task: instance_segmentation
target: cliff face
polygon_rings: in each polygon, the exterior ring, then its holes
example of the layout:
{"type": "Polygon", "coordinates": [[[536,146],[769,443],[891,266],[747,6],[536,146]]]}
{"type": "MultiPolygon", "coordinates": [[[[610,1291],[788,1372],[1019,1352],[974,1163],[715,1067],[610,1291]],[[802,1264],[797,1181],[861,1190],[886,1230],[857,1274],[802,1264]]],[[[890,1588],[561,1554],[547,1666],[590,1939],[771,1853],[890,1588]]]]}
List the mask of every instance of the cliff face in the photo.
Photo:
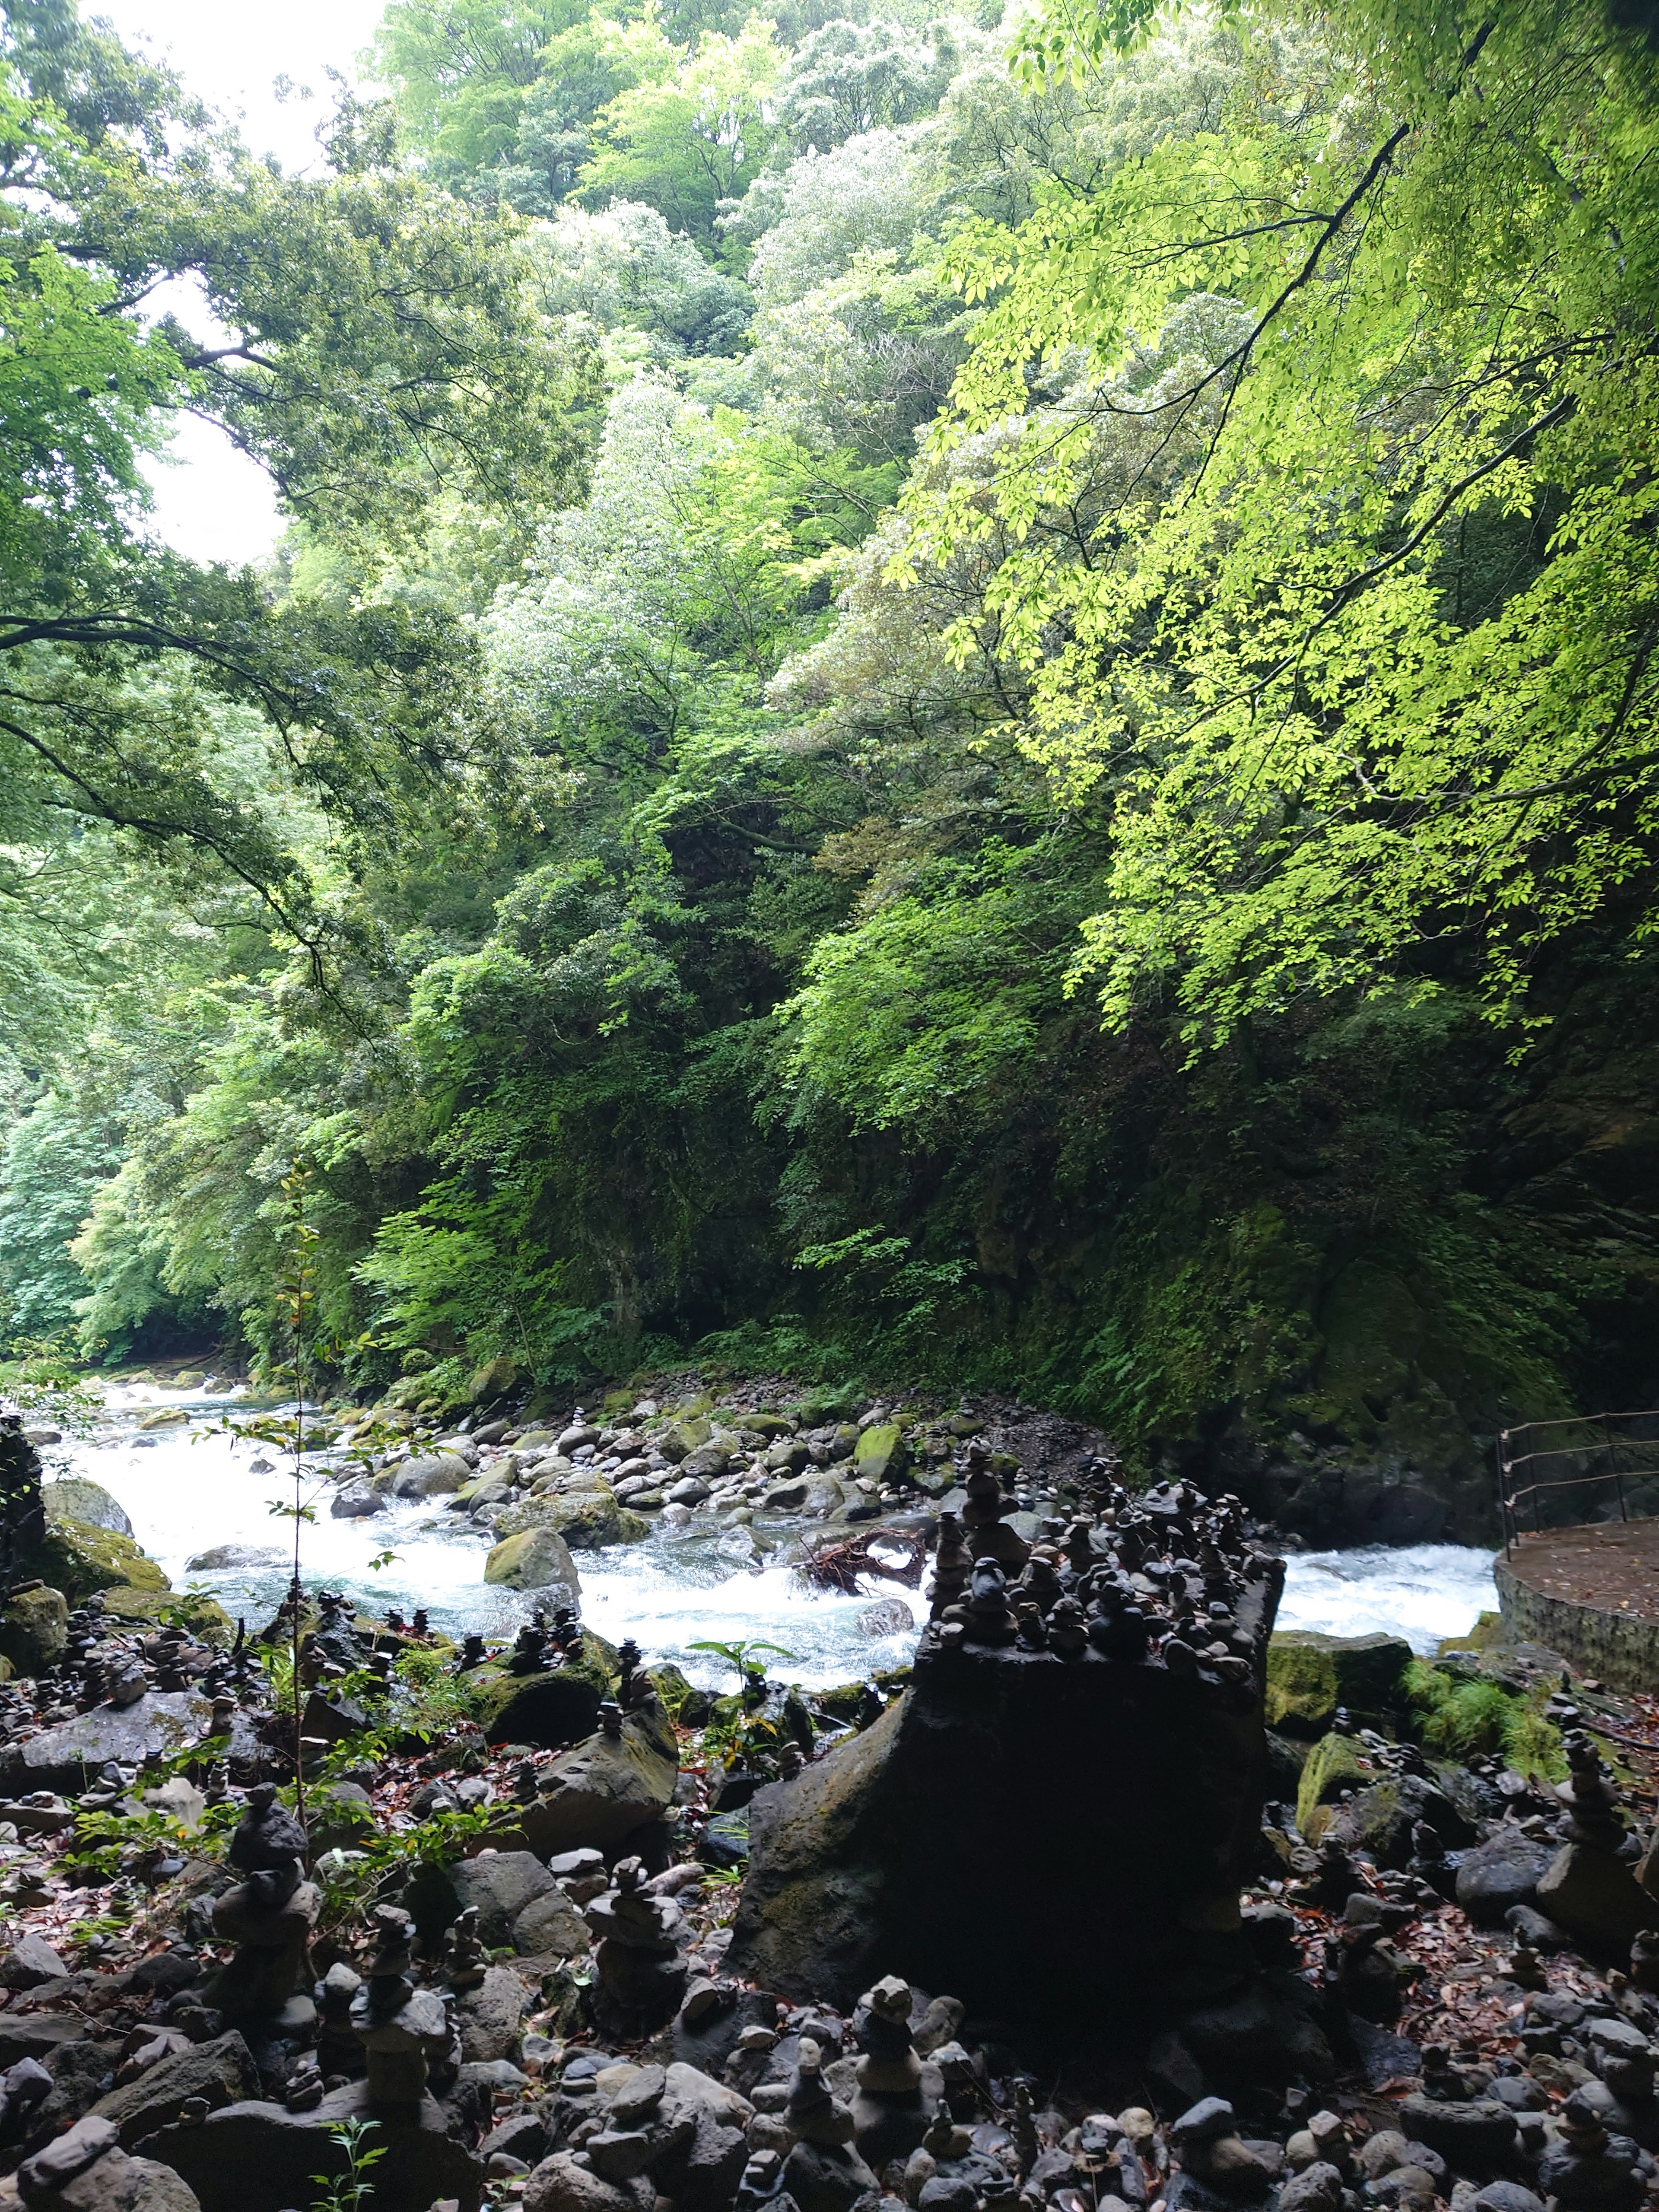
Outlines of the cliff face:
{"type": "MultiPolygon", "coordinates": [[[[1114,1434],[1129,1460],[1238,1490],[1289,1528],[1326,1542],[1484,1540],[1495,1531],[1494,1431],[1522,1420],[1651,1404],[1659,1382],[1659,999],[1639,966],[1584,958],[1538,997],[1548,1024],[1518,1059],[1457,995],[1297,1017],[1205,1061],[1176,1064],[1142,1045],[1102,1042],[1092,1088],[1070,1082],[1044,1139],[1035,1132],[1023,1166],[975,1184],[979,1304],[951,1348],[963,1369],[988,1368],[1028,1397],[1083,1412],[1114,1434]]],[[[935,1222],[948,1210],[943,1187],[932,1199],[935,1222]]]]}

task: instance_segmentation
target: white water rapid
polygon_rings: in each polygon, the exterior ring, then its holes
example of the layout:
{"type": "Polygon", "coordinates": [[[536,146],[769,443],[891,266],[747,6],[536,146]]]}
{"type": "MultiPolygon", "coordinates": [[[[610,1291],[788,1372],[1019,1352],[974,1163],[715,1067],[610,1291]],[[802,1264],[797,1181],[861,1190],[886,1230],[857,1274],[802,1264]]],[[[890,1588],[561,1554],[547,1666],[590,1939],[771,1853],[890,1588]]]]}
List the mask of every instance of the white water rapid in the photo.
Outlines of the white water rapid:
{"type": "MultiPolygon", "coordinates": [[[[219,1425],[240,1394],[106,1385],[106,1413],[93,1436],[44,1448],[46,1479],[80,1475],[100,1484],[127,1513],[137,1540],[164,1568],[176,1589],[203,1589],[255,1627],[276,1608],[291,1574],[293,1522],[270,1510],[294,1500],[288,1462],[272,1448],[225,1434],[219,1425]],[[138,1419],[161,1404],[188,1412],[191,1425],[141,1432],[138,1419]],[[222,1565],[192,1565],[202,1555],[231,1548],[236,1556],[222,1565]]],[[[925,1611],[916,1594],[882,1582],[850,1598],[807,1589],[790,1567],[753,1565],[747,1530],[696,1528],[658,1528],[644,1542],[576,1554],[585,1620],[612,1642],[631,1633],[650,1660],[672,1660],[701,1685],[724,1686],[731,1674],[719,1657],[689,1648],[699,1641],[761,1640],[783,1648],[767,1662],[774,1676],[821,1688],[907,1662],[916,1632],[870,1635],[859,1619],[878,1596],[902,1595],[920,1622],[925,1611]]],[[[434,1628],[511,1635],[530,1609],[518,1594],[483,1584],[488,1537],[436,1500],[390,1501],[387,1511],[363,1519],[331,1519],[325,1453],[306,1491],[319,1516],[301,1528],[301,1569],[308,1586],[340,1589],[377,1612],[425,1606],[434,1628]],[[389,1550],[397,1557],[378,1570],[370,1562],[389,1550]]],[[[1347,1634],[1392,1629],[1423,1652],[1470,1627],[1480,1610],[1494,1603],[1490,1553],[1445,1545],[1291,1555],[1279,1625],[1347,1634]]]]}

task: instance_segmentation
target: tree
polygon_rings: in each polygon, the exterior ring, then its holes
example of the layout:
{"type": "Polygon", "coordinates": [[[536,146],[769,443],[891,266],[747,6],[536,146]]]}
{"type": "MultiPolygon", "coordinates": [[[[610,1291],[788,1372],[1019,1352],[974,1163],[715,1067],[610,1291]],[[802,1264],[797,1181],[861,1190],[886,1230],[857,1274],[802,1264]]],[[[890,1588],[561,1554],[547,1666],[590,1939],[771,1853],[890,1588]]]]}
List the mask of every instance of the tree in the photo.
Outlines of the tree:
{"type": "Polygon", "coordinates": [[[658,208],[675,228],[705,243],[712,241],[715,216],[722,203],[740,198],[762,166],[771,135],[766,111],[781,60],[769,21],[751,14],[736,35],[706,30],[689,53],[676,48],[653,6],[638,21],[617,27],[613,50],[626,58],[639,81],[610,101],[595,119],[596,153],[581,173],[579,188],[590,204],[605,193],[635,198],[658,208]]]}
{"type": "MultiPolygon", "coordinates": [[[[1193,287],[1230,290],[1250,320],[1222,358],[1131,407],[1171,435],[1219,393],[1222,410],[1194,476],[1148,529],[1103,517],[1093,561],[1060,577],[1036,555],[1005,562],[994,595],[1034,685],[1029,746],[1063,794],[1109,793],[1116,817],[1113,868],[1082,959],[1115,1023],[1160,992],[1175,994],[1191,1042],[1224,1038],[1247,1018],[1354,987],[1437,990],[1463,946],[1477,946],[1492,1014],[1524,1019],[1528,974],[1542,947],[1608,909],[1650,913],[1656,830],[1654,482],[1642,459],[1659,383],[1653,343],[1656,211],[1643,180],[1659,121],[1650,49],[1592,10],[1533,4],[1495,18],[1354,3],[1326,19],[1335,61],[1310,73],[1301,106],[1261,97],[1247,68],[1230,96],[1224,130],[1169,136],[1091,194],[1048,198],[1018,232],[964,236],[954,264],[969,296],[991,300],[945,441],[1025,413],[1032,392],[1079,356],[1107,380],[1193,287]]],[[[1066,457],[1033,437],[1011,451],[995,504],[1013,524],[1064,479],[1066,457]]],[[[1118,70],[1104,37],[1054,16],[1027,43],[1033,68],[1118,70]]],[[[963,507],[915,519],[933,545],[973,541],[988,519],[963,507]]]]}

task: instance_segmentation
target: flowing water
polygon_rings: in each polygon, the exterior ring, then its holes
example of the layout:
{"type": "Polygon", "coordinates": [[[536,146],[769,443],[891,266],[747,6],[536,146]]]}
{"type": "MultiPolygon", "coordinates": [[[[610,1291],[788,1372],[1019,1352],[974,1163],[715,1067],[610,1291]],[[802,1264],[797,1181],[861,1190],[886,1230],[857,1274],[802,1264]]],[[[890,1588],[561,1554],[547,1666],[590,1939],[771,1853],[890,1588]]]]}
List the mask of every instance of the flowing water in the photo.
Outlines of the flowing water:
{"type": "MultiPolygon", "coordinates": [[[[292,1571],[293,1521],[271,1509],[293,1504],[290,1465],[275,1449],[226,1433],[219,1424],[237,1411],[238,1393],[106,1385],[106,1417],[93,1436],[45,1449],[47,1478],[76,1474],[98,1481],[125,1510],[137,1539],[179,1588],[201,1589],[255,1626],[276,1609],[292,1571]],[[159,1404],[190,1413],[191,1425],[141,1433],[137,1419],[159,1404]],[[191,1561],[221,1547],[236,1547],[234,1563],[192,1568],[191,1561]]],[[[852,1597],[809,1589],[789,1567],[754,1564],[746,1532],[695,1525],[679,1531],[659,1526],[641,1543],[577,1554],[585,1621],[614,1642],[631,1633],[650,1660],[674,1660],[693,1680],[713,1686],[730,1679],[723,1661],[690,1648],[698,1642],[758,1640],[782,1647],[768,1662],[774,1675],[820,1688],[907,1662],[916,1632],[871,1635],[860,1622],[875,1597],[901,1594],[920,1620],[923,1609],[916,1594],[882,1582],[852,1597]]],[[[331,1519],[323,1454],[303,1493],[315,1501],[319,1519],[301,1528],[301,1566],[307,1585],[340,1589],[375,1611],[425,1606],[434,1628],[512,1635],[530,1608],[518,1595],[482,1583],[489,1537],[435,1500],[390,1501],[387,1511],[363,1519],[331,1519]]],[[[1446,1545],[1291,1555],[1279,1625],[1350,1635],[1390,1629],[1429,1652],[1441,1637],[1463,1633],[1493,1600],[1491,1553],[1446,1545]]]]}

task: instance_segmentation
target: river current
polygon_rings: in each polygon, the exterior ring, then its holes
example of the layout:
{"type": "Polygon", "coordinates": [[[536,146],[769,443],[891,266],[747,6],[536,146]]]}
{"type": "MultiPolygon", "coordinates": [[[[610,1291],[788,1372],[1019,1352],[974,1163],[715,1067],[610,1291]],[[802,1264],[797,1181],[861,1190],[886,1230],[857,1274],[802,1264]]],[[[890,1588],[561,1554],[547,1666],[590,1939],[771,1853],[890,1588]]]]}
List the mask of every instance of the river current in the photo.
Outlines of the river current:
{"type": "MultiPolygon", "coordinates": [[[[224,1433],[218,1424],[236,1409],[236,1395],[106,1385],[105,1415],[93,1434],[43,1448],[47,1479],[81,1475],[101,1484],[127,1513],[137,1540],[179,1588],[204,1590],[253,1626],[270,1617],[292,1572],[293,1521],[271,1510],[294,1500],[289,1466],[272,1448],[224,1433]],[[191,1425],[142,1432],[137,1422],[159,1404],[189,1413],[191,1425]],[[194,1566],[202,1554],[231,1547],[240,1554],[231,1565],[194,1566]]],[[[791,1567],[757,1562],[746,1529],[683,1528],[658,1528],[642,1542],[576,1554],[585,1621],[611,1641],[632,1634],[649,1660],[673,1660],[695,1681],[713,1686],[730,1679],[722,1660],[690,1648],[701,1641],[760,1640],[782,1648],[767,1662],[775,1676],[818,1688],[905,1663],[916,1631],[871,1634],[860,1620],[877,1597],[900,1595],[920,1622],[926,1612],[918,1594],[882,1581],[850,1597],[808,1589],[791,1567]]],[[[489,1537],[435,1500],[392,1501],[386,1511],[362,1520],[329,1517],[333,1487],[319,1469],[305,1490],[319,1517],[301,1528],[301,1570],[308,1586],[339,1589],[377,1612],[425,1607],[434,1628],[511,1635],[528,1612],[523,1598],[482,1582],[489,1537]]],[[[1401,1633],[1421,1653],[1467,1630],[1495,1601],[1490,1551],[1425,1544],[1291,1555],[1278,1625],[1349,1635],[1382,1630],[1401,1633]]]]}

